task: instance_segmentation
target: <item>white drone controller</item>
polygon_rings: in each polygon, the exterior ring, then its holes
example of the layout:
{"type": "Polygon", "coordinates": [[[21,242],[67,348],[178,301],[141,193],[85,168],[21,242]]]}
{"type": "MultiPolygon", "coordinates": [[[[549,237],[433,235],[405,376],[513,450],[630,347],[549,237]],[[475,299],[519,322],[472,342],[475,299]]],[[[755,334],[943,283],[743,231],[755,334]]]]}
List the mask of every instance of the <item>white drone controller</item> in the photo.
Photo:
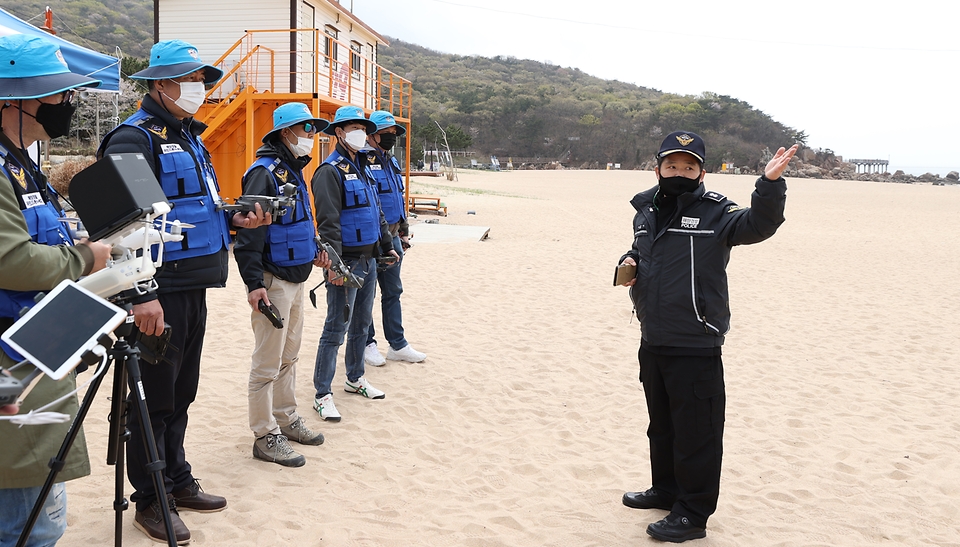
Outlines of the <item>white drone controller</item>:
{"type": "Polygon", "coordinates": [[[112,245],[111,259],[107,262],[107,267],[79,280],[78,285],[104,298],[109,298],[121,292],[134,289],[140,296],[156,289],[157,285],[153,277],[162,263],[164,242],[172,241],[177,242],[183,240],[182,229],[195,226],[178,221],[168,222],[165,217],[171,210],[168,202],[157,202],[152,205],[152,212],[140,221],[132,223],[125,229],[100,241],[112,245]],[[155,245],[159,245],[156,261],[152,260],[150,248],[155,245]],[[143,250],[141,256],[137,256],[137,250],[143,250]]]}

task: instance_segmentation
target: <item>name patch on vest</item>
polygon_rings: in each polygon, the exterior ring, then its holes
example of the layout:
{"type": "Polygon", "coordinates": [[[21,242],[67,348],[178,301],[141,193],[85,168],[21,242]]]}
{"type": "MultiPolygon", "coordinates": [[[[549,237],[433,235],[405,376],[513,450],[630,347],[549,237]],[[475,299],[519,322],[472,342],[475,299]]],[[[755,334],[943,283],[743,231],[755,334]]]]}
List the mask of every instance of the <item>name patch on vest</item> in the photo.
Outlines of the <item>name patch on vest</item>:
{"type": "Polygon", "coordinates": [[[359,177],[355,174],[351,173],[347,173],[346,175],[345,173],[345,180],[357,180],[358,178],[359,177]]]}
{"type": "Polygon", "coordinates": [[[370,164],[369,167],[372,170],[382,170],[382,166],[378,164],[370,164]]]}
{"type": "Polygon", "coordinates": [[[698,227],[700,220],[699,218],[685,217],[681,217],[681,228],[694,229],[698,227]]]}
{"type": "Polygon", "coordinates": [[[167,153],[182,152],[184,151],[180,145],[175,143],[171,143],[169,144],[161,144],[162,153],[166,154],[167,153]]]}
{"type": "Polygon", "coordinates": [[[32,193],[24,194],[23,197],[24,204],[26,208],[31,208],[41,206],[44,204],[43,200],[39,192],[34,192],[32,193]]]}

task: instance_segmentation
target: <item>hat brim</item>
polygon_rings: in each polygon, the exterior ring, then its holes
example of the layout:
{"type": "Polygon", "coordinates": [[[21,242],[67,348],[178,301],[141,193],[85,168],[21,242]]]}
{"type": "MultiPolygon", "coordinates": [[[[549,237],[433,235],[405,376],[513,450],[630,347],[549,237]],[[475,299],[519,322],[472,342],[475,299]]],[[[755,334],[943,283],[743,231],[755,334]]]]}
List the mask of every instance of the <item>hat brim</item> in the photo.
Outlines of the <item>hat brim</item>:
{"type": "Polygon", "coordinates": [[[262,138],[262,142],[265,143],[273,136],[279,133],[282,129],[306,122],[312,122],[316,123],[318,127],[323,126],[323,128],[318,130],[318,132],[323,132],[329,124],[327,120],[320,118],[304,118],[300,119],[297,119],[282,123],[276,126],[262,138]]]}
{"type": "Polygon", "coordinates": [[[33,99],[45,97],[80,87],[96,88],[100,86],[102,82],[93,78],[68,72],[58,74],[20,78],[0,78],[0,99],[33,99]]]}
{"type": "Polygon", "coordinates": [[[321,132],[328,135],[335,136],[335,128],[351,123],[362,123],[366,128],[366,134],[370,135],[377,131],[377,127],[375,123],[365,118],[356,118],[352,119],[347,119],[341,120],[335,123],[332,123],[321,132]]]}
{"type": "Polygon", "coordinates": [[[403,136],[406,132],[405,127],[399,124],[394,124],[390,125],[386,125],[382,127],[378,126],[377,131],[378,132],[391,127],[395,127],[397,131],[397,136],[403,136]]]}
{"type": "Polygon", "coordinates": [[[669,150],[662,152],[658,155],[658,158],[661,159],[669,155],[676,153],[685,153],[690,155],[694,157],[702,164],[704,163],[704,159],[697,154],[689,150],[681,149],[675,149],[673,150],[669,150]]]}
{"type": "Polygon", "coordinates": [[[130,76],[131,79],[152,80],[170,79],[181,77],[201,69],[205,69],[205,75],[204,84],[212,84],[217,82],[223,77],[223,72],[219,69],[210,65],[198,62],[188,62],[161,66],[157,66],[149,67],[130,76]]]}

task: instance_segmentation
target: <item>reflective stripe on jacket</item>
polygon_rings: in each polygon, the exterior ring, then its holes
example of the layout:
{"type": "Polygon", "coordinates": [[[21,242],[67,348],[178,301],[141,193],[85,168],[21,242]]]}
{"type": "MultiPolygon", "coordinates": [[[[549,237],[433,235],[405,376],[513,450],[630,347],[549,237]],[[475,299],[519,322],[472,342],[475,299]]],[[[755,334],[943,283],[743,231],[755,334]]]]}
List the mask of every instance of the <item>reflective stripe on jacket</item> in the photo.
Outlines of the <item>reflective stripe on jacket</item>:
{"type": "Polygon", "coordinates": [[[772,236],[784,221],[786,183],[782,178],[777,181],[758,180],[752,196],[751,208],[741,207],[721,194],[704,190],[702,183],[696,191],[678,196],[677,209],[664,226],[657,226],[657,213],[654,201],[658,186],[636,195],[630,202],[637,211],[633,221],[634,239],[632,250],[628,253],[637,263],[636,284],[629,289],[641,327],[643,341],[654,346],[705,348],[721,346],[730,325],[730,312],[726,267],[733,246],[760,242],[772,236]]]}

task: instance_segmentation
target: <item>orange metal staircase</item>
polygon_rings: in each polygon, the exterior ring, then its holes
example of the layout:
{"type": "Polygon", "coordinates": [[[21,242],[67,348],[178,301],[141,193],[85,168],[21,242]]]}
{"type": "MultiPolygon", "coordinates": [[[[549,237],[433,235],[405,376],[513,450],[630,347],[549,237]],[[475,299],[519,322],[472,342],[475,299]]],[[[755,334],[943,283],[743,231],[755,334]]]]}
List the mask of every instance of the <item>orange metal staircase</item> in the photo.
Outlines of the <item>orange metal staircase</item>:
{"type": "MultiPolygon", "coordinates": [[[[202,138],[211,153],[223,198],[235,198],[241,194],[241,177],[253,162],[262,137],[272,128],[272,113],[277,106],[290,102],[304,102],[317,117],[330,120],[338,107],[351,104],[363,107],[368,114],[374,110],[389,110],[409,130],[412,90],[410,82],[362,57],[333,58],[323,52],[333,50],[354,55],[345,43],[331,49],[334,40],[317,29],[250,30],[213,64],[224,71],[224,77],[207,92],[207,100],[195,117],[209,126],[202,138]],[[298,50],[280,49],[276,45],[283,44],[313,44],[298,50]]],[[[319,134],[320,145],[314,148],[313,161],[303,171],[308,180],[334,146],[330,138],[319,134]]],[[[402,146],[405,171],[409,173],[409,139],[402,146]]]]}

